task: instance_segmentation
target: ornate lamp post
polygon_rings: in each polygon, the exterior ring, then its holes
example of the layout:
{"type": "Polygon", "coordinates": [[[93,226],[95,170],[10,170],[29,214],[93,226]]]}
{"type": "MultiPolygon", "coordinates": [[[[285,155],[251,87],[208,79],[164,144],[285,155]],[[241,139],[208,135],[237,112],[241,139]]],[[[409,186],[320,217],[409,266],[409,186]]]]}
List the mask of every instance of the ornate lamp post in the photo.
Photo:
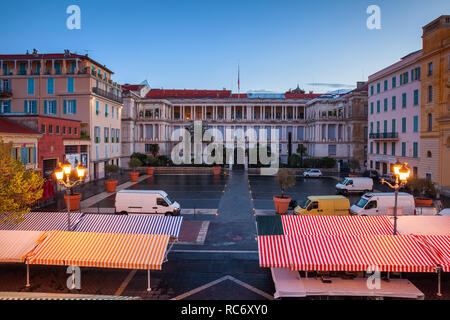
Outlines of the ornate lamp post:
{"type": "Polygon", "coordinates": [[[72,181],[70,180],[70,176],[72,172],[72,166],[66,159],[63,165],[59,164],[59,168],[54,171],[57,182],[64,187],[66,192],[67,198],[68,220],[68,231],[71,231],[70,210],[70,191],[73,187],[82,182],[85,176],[86,172],[85,168],[79,164],[76,168],[76,173],[78,177],[78,180],[72,181]]]}
{"type": "Polygon", "coordinates": [[[395,184],[393,185],[384,179],[384,178],[380,181],[388,185],[395,190],[395,194],[394,217],[394,235],[398,234],[397,233],[397,209],[398,197],[399,189],[404,186],[408,179],[410,175],[411,170],[410,169],[407,165],[407,163],[402,164],[398,159],[397,161],[393,167],[395,176],[396,178],[395,184]]]}

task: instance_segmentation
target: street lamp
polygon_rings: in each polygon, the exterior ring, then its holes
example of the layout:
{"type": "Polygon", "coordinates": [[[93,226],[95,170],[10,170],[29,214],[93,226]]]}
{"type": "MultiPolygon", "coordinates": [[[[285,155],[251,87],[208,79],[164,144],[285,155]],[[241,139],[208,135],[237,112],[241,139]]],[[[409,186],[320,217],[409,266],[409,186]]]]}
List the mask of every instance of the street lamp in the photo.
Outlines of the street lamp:
{"type": "Polygon", "coordinates": [[[388,185],[395,190],[395,195],[394,216],[394,235],[398,234],[397,233],[397,211],[398,195],[400,187],[403,187],[406,183],[408,178],[409,178],[411,170],[410,169],[407,165],[407,163],[402,164],[397,158],[397,162],[394,164],[393,168],[394,174],[396,178],[395,185],[393,185],[387,181],[383,178],[382,178],[381,182],[386,184],[388,185]]]}
{"type": "Polygon", "coordinates": [[[86,172],[85,168],[79,164],[76,168],[76,173],[78,177],[78,180],[72,181],[70,180],[70,176],[72,172],[72,166],[68,160],[66,159],[63,164],[59,163],[59,167],[54,172],[57,182],[64,187],[66,192],[67,198],[68,220],[68,231],[71,231],[70,210],[70,190],[78,184],[82,182],[85,176],[86,172]]]}

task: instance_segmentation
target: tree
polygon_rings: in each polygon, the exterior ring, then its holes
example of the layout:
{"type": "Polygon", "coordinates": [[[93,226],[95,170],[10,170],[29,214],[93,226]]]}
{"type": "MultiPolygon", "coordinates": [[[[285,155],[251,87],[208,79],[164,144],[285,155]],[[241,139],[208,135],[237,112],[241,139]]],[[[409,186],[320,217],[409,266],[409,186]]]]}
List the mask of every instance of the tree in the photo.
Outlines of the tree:
{"type": "Polygon", "coordinates": [[[157,144],[151,144],[150,147],[150,152],[153,156],[154,157],[156,158],[157,154],[158,156],[159,150],[159,145],[157,144]]]}
{"type": "Polygon", "coordinates": [[[133,156],[128,163],[128,166],[133,170],[131,171],[135,172],[136,168],[142,166],[142,162],[137,158],[133,158],[133,156]]]}
{"type": "Polygon", "coordinates": [[[20,221],[23,216],[30,211],[33,203],[42,197],[44,180],[39,173],[32,170],[27,170],[21,161],[14,160],[12,156],[12,143],[6,144],[0,139],[0,221],[4,222],[13,221],[20,221]]]}
{"type": "Polygon", "coordinates": [[[110,180],[112,179],[114,175],[118,173],[119,169],[120,168],[116,165],[110,164],[105,164],[105,172],[106,172],[109,179],[110,180]]]}
{"type": "Polygon", "coordinates": [[[293,173],[286,169],[280,169],[278,172],[276,178],[275,176],[275,181],[280,185],[282,194],[281,193],[281,198],[284,198],[284,194],[285,190],[295,185],[296,183],[296,177],[293,173]]]}
{"type": "Polygon", "coordinates": [[[300,156],[300,166],[303,167],[303,156],[306,155],[307,155],[307,149],[303,144],[299,144],[296,151],[300,156]]]}

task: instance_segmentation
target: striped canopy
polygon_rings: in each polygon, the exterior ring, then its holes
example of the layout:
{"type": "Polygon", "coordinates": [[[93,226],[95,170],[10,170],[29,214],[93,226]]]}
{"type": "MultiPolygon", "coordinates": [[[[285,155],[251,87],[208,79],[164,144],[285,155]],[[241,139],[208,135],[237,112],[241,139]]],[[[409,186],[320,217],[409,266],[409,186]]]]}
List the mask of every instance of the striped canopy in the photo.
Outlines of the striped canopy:
{"type": "Polygon", "coordinates": [[[393,225],[387,216],[372,216],[374,217],[364,216],[299,216],[287,215],[282,217],[282,222],[285,235],[393,235],[393,225]]]}
{"type": "Polygon", "coordinates": [[[288,249],[290,253],[291,265],[291,269],[295,270],[312,271],[366,271],[376,266],[379,271],[402,272],[435,272],[436,263],[423,249],[413,236],[390,236],[386,235],[372,236],[367,235],[363,236],[309,235],[294,235],[290,236],[286,236],[288,249]]]}
{"type": "MultiPolygon", "coordinates": [[[[67,230],[68,220],[68,212],[29,212],[23,216],[22,221],[18,222],[11,221],[7,223],[0,220],[0,230],[15,230],[38,231],[66,230],[67,230]]],[[[71,224],[72,228],[78,222],[82,215],[82,213],[78,212],[71,212],[70,216],[71,220],[71,224]]]]}
{"type": "Polygon", "coordinates": [[[25,257],[38,243],[38,242],[43,236],[45,232],[37,231],[22,231],[2,230],[0,233],[0,263],[23,263],[25,257]]]}
{"type": "Polygon", "coordinates": [[[181,228],[183,217],[157,216],[135,215],[120,215],[98,214],[85,214],[80,222],[76,226],[74,231],[83,232],[115,233],[124,234],[142,234],[165,235],[169,235],[174,238],[178,238],[181,228]]]}
{"type": "Polygon", "coordinates": [[[289,268],[290,264],[289,261],[289,257],[287,249],[286,238],[282,235],[278,235],[274,236],[259,236],[258,239],[259,259],[259,263],[261,267],[272,268],[289,268]]]}
{"type": "Polygon", "coordinates": [[[444,272],[450,272],[450,235],[429,235],[425,236],[416,236],[424,241],[431,249],[432,253],[444,272]]]}
{"type": "Polygon", "coordinates": [[[95,233],[54,231],[40,244],[35,249],[29,256],[26,262],[28,264],[59,265],[108,268],[161,270],[169,239],[169,235],[116,234],[106,233],[95,233]]]}

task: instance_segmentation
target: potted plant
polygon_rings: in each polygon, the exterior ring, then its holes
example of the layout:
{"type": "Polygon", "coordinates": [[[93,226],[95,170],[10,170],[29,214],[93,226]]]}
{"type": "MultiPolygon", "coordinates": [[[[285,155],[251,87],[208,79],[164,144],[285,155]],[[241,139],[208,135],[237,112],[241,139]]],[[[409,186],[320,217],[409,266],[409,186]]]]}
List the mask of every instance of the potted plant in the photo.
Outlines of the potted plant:
{"type": "MultiPolygon", "coordinates": [[[[150,152],[155,160],[159,152],[159,145],[157,144],[151,144],[150,147],[150,152]]],[[[149,175],[153,175],[154,171],[154,167],[152,164],[151,166],[147,168],[147,174],[149,175]]]]}
{"type": "Polygon", "coordinates": [[[117,179],[112,179],[113,175],[117,174],[118,170],[119,172],[119,167],[115,165],[111,164],[105,164],[105,171],[107,175],[107,179],[105,180],[106,190],[111,193],[116,191],[116,188],[118,181],[117,179]]]}
{"type": "Polygon", "coordinates": [[[276,182],[280,185],[281,189],[281,195],[275,195],[273,198],[275,205],[275,209],[277,214],[285,214],[288,210],[291,199],[289,196],[285,196],[285,190],[295,185],[296,181],[296,177],[293,173],[286,169],[280,169],[277,174],[276,179],[275,177],[276,182]]]}
{"type": "Polygon", "coordinates": [[[221,171],[222,167],[221,169],[221,166],[217,165],[215,162],[213,165],[213,174],[216,176],[220,175],[221,171]]]}
{"type": "Polygon", "coordinates": [[[407,185],[414,195],[418,193],[421,195],[414,198],[416,207],[427,207],[433,205],[433,199],[436,195],[436,189],[434,183],[428,179],[412,178],[407,185]],[[427,195],[430,196],[432,197],[427,197],[427,195]]]}
{"type": "Polygon", "coordinates": [[[129,173],[132,182],[138,182],[139,172],[136,171],[136,168],[141,166],[142,164],[142,163],[139,159],[135,158],[131,158],[129,162],[128,161],[128,165],[132,170],[133,171],[129,173]]]}

